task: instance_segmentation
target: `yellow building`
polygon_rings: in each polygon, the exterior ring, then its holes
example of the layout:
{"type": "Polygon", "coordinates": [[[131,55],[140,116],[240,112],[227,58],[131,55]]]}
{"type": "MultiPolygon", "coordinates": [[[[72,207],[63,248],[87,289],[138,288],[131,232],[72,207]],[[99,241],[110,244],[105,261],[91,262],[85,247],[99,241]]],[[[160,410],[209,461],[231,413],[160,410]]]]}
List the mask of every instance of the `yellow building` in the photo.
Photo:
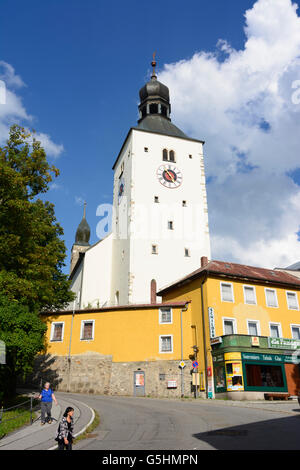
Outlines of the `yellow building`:
{"type": "Polygon", "coordinates": [[[266,392],[296,395],[300,386],[299,364],[300,360],[300,313],[300,280],[289,273],[217,261],[208,262],[207,258],[201,258],[201,268],[157,293],[162,299],[162,304],[132,305],[50,313],[42,314],[48,326],[46,354],[39,357],[37,367],[39,380],[50,378],[59,390],[129,395],[174,396],[192,396],[197,393],[211,398],[225,394],[233,399],[254,398],[263,398],[266,392]]]}
{"type": "Polygon", "coordinates": [[[202,267],[196,271],[158,292],[162,297],[164,302],[185,300],[191,302],[191,311],[192,321],[196,326],[200,370],[204,370],[207,380],[207,392],[209,396],[225,393],[235,399],[250,398],[263,398],[265,393],[287,393],[295,396],[300,388],[300,376],[299,372],[300,352],[298,357],[297,352],[300,348],[300,314],[299,307],[300,283],[299,279],[283,271],[272,270],[216,261],[208,262],[207,258],[202,258],[202,267]]]}
{"type": "Polygon", "coordinates": [[[38,373],[34,380],[48,379],[60,390],[131,395],[175,396],[190,395],[191,389],[191,376],[188,367],[181,367],[181,361],[190,362],[189,357],[193,351],[193,331],[191,327],[191,308],[186,301],[157,304],[121,306],[108,308],[43,313],[43,317],[48,327],[46,338],[46,354],[39,356],[35,369],[38,373]]]}

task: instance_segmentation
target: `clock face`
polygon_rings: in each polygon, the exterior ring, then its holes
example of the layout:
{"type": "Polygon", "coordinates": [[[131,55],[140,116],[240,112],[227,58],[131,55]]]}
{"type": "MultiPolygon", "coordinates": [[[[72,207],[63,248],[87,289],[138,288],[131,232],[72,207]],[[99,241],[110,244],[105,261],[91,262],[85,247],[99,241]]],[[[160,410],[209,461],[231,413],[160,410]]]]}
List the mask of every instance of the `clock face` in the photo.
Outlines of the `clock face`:
{"type": "Polygon", "coordinates": [[[119,204],[121,200],[124,193],[125,183],[123,178],[121,178],[119,182],[118,199],[119,204]]]}
{"type": "Polygon", "coordinates": [[[160,183],[166,187],[169,188],[176,188],[180,186],[182,182],[182,174],[180,170],[175,166],[171,164],[168,163],[160,166],[157,171],[157,177],[160,183]]]}

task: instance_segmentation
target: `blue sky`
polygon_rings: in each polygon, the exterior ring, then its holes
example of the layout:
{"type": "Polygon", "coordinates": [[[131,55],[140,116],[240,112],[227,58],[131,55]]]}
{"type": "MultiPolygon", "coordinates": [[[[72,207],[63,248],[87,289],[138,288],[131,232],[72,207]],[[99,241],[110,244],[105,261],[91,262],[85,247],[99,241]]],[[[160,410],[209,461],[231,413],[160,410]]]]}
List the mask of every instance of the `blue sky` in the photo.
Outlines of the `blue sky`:
{"type": "MultiPolygon", "coordinates": [[[[129,128],[137,122],[138,91],[150,77],[150,63],[153,51],[157,51],[158,71],[162,70],[165,64],[179,64],[181,60],[190,61],[195,53],[214,52],[219,39],[226,40],[234,50],[243,49],[245,42],[245,11],[253,8],[255,1],[239,0],[215,1],[211,0],[193,1],[185,3],[174,0],[143,2],[134,0],[105,2],[98,0],[48,0],[44,1],[2,0],[0,24],[0,60],[12,66],[15,74],[21,78],[23,85],[11,89],[22,101],[22,106],[31,118],[20,121],[49,136],[54,143],[61,148],[55,158],[49,154],[49,160],[59,168],[61,173],[46,198],[55,204],[56,217],[62,226],[68,254],[66,272],[68,272],[70,252],[77,227],[81,219],[83,208],[80,204],[81,199],[87,200],[87,219],[91,228],[91,243],[97,242],[96,227],[99,220],[95,212],[99,204],[112,202],[113,164],[129,128]]],[[[209,137],[182,119],[179,108],[177,120],[176,112],[176,86],[170,90],[174,122],[200,139],[209,137]]],[[[300,181],[296,166],[292,165],[285,170],[295,176],[296,182],[300,181]]],[[[245,168],[257,168],[254,161],[245,161],[245,168]]],[[[218,227],[212,215],[213,225],[221,236],[222,227],[218,227]]],[[[212,177],[213,170],[207,176],[212,177]]],[[[212,119],[210,126],[215,126],[212,119]]]]}

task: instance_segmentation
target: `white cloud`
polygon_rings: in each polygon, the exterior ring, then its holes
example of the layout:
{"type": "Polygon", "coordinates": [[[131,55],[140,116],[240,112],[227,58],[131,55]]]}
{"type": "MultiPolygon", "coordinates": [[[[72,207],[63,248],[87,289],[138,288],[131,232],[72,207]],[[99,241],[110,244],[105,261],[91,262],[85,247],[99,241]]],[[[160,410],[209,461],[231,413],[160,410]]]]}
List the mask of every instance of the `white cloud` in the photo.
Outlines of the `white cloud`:
{"type": "MultiPolygon", "coordinates": [[[[0,145],[4,144],[9,134],[9,129],[11,125],[16,123],[26,127],[32,123],[33,117],[26,111],[21,98],[17,93],[16,89],[20,89],[25,86],[25,85],[20,76],[16,74],[14,68],[9,64],[3,61],[0,61],[0,79],[2,87],[1,88],[0,113],[0,145]]],[[[53,142],[50,136],[44,133],[37,133],[36,138],[41,141],[47,154],[53,158],[57,158],[62,153],[64,149],[62,144],[57,144],[53,142]]]]}
{"type": "Polygon", "coordinates": [[[268,267],[283,266],[299,260],[300,246],[297,235],[300,223],[300,188],[288,174],[300,167],[299,150],[300,104],[291,98],[296,91],[291,87],[300,77],[300,19],[297,13],[297,7],[289,0],[258,0],[251,9],[245,12],[245,42],[242,50],[234,50],[226,40],[220,39],[213,53],[198,52],[190,59],[166,65],[158,78],[170,88],[173,115],[176,124],[183,128],[189,135],[206,141],[204,148],[206,169],[211,240],[213,258],[234,261],[268,267]]]}

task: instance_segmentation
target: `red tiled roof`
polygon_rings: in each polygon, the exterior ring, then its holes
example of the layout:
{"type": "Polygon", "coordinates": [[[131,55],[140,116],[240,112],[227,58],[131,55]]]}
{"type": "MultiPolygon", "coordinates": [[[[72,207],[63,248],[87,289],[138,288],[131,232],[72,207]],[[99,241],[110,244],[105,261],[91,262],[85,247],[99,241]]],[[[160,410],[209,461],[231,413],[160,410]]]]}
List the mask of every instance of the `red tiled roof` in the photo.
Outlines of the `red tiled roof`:
{"type": "Polygon", "coordinates": [[[193,280],[204,275],[216,275],[224,277],[248,279],[256,282],[260,281],[264,283],[273,284],[282,284],[300,288],[300,279],[286,272],[250,266],[234,263],[211,260],[209,263],[179,280],[161,289],[157,294],[162,295],[174,288],[185,283],[193,280]]]}

